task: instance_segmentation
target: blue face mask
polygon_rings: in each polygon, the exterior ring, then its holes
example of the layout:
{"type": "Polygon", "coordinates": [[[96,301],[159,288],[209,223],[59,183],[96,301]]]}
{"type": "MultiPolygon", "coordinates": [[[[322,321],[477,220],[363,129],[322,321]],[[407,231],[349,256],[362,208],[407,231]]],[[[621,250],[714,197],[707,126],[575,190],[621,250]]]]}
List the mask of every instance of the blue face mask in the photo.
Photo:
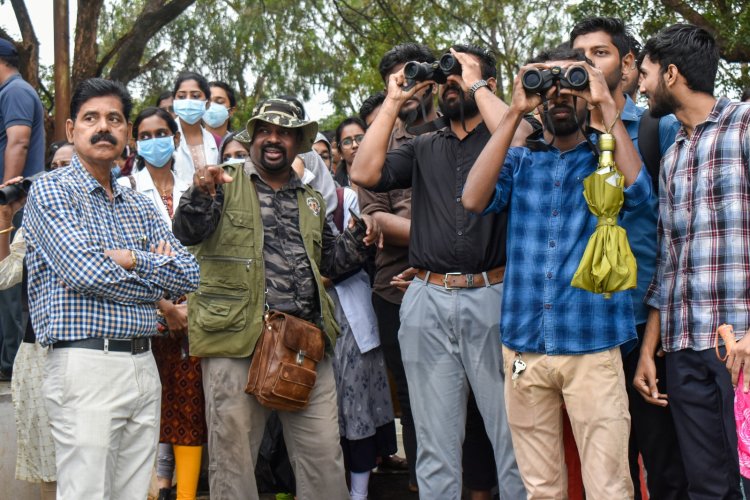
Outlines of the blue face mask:
{"type": "Polygon", "coordinates": [[[112,179],[116,179],[120,177],[121,172],[121,168],[120,167],[116,165],[111,170],[111,175],[112,179]]]}
{"type": "Polygon", "coordinates": [[[224,105],[216,103],[211,103],[209,108],[208,108],[203,116],[203,122],[212,128],[218,128],[226,122],[229,116],[229,111],[224,105]]]}
{"type": "Polygon", "coordinates": [[[150,165],[157,168],[161,168],[168,164],[175,150],[173,136],[163,137],[137,141],[138,154],[150,165]]]}
{"type": "Polygon", "coordinates": [[[205,101],[193,99],[174,99],[173,106],[175,112],[182,120],[191,125],[196,123],[202,118],[206,111],[206,105],[205,101]]]}

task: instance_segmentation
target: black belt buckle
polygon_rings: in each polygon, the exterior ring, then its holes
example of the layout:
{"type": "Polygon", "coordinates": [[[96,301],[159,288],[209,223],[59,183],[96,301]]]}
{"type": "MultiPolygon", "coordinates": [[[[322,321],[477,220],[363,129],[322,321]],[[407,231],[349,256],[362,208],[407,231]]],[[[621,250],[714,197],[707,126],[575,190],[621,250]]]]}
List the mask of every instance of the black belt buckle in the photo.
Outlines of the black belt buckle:
{"type": "Polygon", "coordinates": [[[138,354],[146,352],[150,349],[150,339],[147,337],[138,337],[131,340],[131,354],[138,354]]]}

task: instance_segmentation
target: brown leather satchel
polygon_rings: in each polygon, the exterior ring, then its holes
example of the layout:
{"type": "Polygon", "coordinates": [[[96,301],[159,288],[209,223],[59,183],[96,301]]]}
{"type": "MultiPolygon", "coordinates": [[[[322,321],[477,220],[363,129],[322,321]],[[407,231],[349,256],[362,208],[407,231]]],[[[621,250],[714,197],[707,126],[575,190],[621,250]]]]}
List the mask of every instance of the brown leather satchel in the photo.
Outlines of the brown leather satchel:
{"type": "Polygon", "coordinates": [[[304,409],[307,405],[316,380],[316,365],[323,358],[325,346],[323,332],[312,323],[279,311],[271,310],[265,313],[262,334],[256,345],[249,370],[248,382],[244,392],[254,395],[261,405],[277,410],[294,411],[304,409]]]}

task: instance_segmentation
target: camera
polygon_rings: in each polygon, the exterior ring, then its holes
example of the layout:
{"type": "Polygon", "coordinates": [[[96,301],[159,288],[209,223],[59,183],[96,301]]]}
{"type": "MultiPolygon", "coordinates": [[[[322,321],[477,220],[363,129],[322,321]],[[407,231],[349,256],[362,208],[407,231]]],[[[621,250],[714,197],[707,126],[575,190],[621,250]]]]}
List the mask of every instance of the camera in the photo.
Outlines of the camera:
{"type": "Polygon", "coordinates": [[[461,65],[452,54],[446,53],[437,61],[431,63],[412,61],[406,63],[404,67],[404,75],[409,86],[413,86],[416,83],[431,80],[439,84],[445,84],[449,75],[461,75],[462,71],[461,65]]]}
{"type": "Polygon", "coordinates": [[[48,172],[42,171],[30,177],[25,178],[19,182],[0,189],[0,205],[6,205],[28,194],[34,181],[38,179],[48,172]]]}
{"type": "Polygon", "coordinates": [[[578,66],[571,66],[566,69],[556,66],[547,69],[529,68],[522,76],[522,85],[526,91],[539,94],[543,94],[548,90],[559,82],[560,88],[568,88],[576,90],[583,90],[588,86],[589,82],[588,74],[585,68],[578,66]]]}

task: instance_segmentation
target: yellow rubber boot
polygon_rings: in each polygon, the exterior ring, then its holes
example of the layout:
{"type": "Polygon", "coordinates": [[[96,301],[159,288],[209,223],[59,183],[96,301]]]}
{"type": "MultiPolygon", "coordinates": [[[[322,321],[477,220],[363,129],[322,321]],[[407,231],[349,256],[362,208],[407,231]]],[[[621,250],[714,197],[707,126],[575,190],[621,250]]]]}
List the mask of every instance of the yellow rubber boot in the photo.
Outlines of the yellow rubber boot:
{"type": "Polygon", "coordinates": [[[173,450],[175,458],[175,470],[177,486],[177,500],[195,500],[196,496],[201,464],[202,452],[202,446],[184,446],[174,445],[173,450]]]}

